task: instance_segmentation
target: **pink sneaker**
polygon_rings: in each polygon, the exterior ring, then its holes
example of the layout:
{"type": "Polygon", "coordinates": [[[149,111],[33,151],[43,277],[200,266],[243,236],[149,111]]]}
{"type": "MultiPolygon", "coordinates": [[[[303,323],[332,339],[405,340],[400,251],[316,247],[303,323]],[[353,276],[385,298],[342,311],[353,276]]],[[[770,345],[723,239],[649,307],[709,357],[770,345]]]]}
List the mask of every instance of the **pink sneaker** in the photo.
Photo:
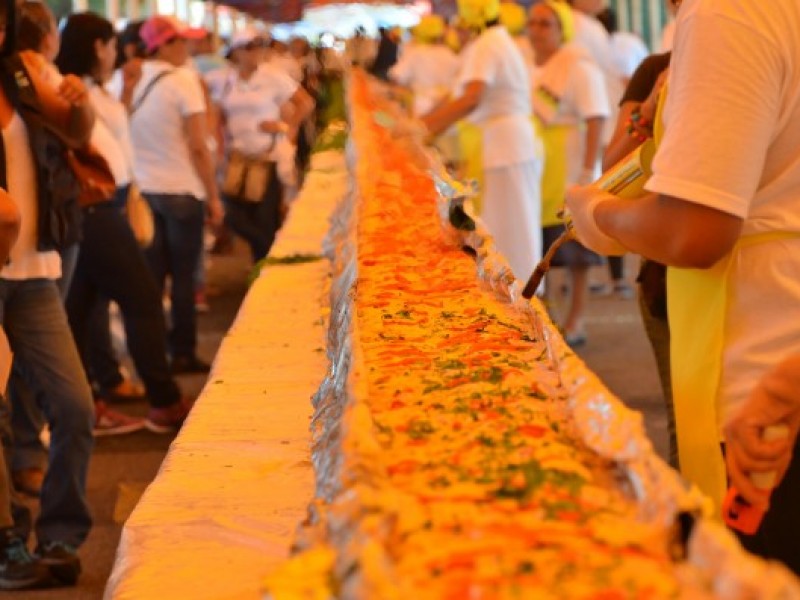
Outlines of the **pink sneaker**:
{"type": "Polygon", "coordinates": [[[146,426],[144,419],[134,417],[112,410],[102,401],[95,401],[95,408],[96,419],[93,431],[95,437],[118,435],[134,432],[142,429],[146,426]]]}
{"type": "Polygon", "coordinates": [[[180,428],[187,417],[193,406],[194,401],[183,397],[181,400],[167,407],[151,407],[146,418],[144,425],[147,429],[155,433],[171,433],[176,431],[180,428]]]}

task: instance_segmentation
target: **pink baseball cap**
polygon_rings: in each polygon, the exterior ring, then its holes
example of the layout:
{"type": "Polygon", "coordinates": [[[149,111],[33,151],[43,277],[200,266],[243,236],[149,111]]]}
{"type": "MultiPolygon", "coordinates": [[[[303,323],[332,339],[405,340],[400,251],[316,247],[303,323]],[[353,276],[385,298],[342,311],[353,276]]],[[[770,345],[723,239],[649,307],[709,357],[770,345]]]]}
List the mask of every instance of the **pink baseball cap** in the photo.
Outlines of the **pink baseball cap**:
{"type": "Polygon", "coordinates": [[[153,52],[163,45],[176,37],[180,37],[186,39],[203,39],[207,34],[206,30],[199,28],[193,28],[188,26],[172,16],[160,15],[155,15],[148,18],[142,26],[140,32],[140,36],[145,45],[147,52],[153,52]]]}

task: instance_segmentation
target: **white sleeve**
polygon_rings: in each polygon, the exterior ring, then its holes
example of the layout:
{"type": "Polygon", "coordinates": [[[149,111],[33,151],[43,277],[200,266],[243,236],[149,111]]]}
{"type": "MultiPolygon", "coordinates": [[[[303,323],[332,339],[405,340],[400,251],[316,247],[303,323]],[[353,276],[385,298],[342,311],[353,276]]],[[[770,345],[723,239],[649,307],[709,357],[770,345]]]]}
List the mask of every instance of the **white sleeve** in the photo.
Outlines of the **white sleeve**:
{"type": "Polygon", "coordinates": [[[201,84],[199,75],[192,71],[186,68],[178,68],[173,74],[166,77],[174,77],[172,89],[176,92],[180,112],[183,117],[205,112],[207,109],[205,97],[201,84]]]}
{"type": "Polygon", "coordinates": [[[581,120],[595,117],[609,117],[610,107],[608,93],[604,75],[599,66],[586,60],[581,60],[576,63],[572,77],[575,92],[574,99],[577,112],[581,120]]]}
{"type": "Polygon", "coordinates": [[[458,78],[458,85],[463,86],[472,81],[480,81],[489,86],[493,84],[495,80],[497,71],[496,54],[489,45],[480,43],[484,40],[479,39],[473,42],[474,47],[471,47],[469,52],[465,55],[458,78]]]}
{"type": "Polygon", "coordinates": [[[653,164],[654,175],[646,187],[651,191],[674,196],[744,218],[749,213],[749,205],[758,187],[771,139],[775,130],[780,108],[785,57],[767,40],[747,24],[706,11],[699,10],[682,21],[677,29],[664,118],[665,133],[653,164]]]}

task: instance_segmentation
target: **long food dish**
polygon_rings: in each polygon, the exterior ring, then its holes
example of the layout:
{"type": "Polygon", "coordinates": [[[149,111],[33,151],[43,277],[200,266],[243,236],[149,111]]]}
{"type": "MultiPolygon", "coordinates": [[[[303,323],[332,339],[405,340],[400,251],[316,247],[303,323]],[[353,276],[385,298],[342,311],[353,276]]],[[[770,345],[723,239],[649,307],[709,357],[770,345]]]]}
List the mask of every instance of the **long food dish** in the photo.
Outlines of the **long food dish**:
{"type": "MultiPolygon", "coordinates": [[[[292,598],[435,599],[588,598],[592,599],[714,597],[721,572],[746,559],[716,526],[704,523],[693,532],[717,556],[701,568],[691,559],[678,513],[700,517],[708,505],[657,458],[643,433],[640,419],[615,400],[561,341],[538,302],[526,303],[483,230],[460,231],[441,218],[448,213],[447,183],[430,173],[436,163],[410,139],[398,139],[385,112],[391,110],[358,72],[351,79],[350,98],[352,130],[350,157],[357,189],[335,225],[330,246],[336,253],[329,352],[332,370],[316,399],[317,415],[314,422],[318,499],[298,540],[299,553],[267,581],[267,596],[278,600],[292,598]]],[[[779,568],[751,560],[749,568],[779,574],[772,578],[791,592],[793,583],[779,568]]]]}

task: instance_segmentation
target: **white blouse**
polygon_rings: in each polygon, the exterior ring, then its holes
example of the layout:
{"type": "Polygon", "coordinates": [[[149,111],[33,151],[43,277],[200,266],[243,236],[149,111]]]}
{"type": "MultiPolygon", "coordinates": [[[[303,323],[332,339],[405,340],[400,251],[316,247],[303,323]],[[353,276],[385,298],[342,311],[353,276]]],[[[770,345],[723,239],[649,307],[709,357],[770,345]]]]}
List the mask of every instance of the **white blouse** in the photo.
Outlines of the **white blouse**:
{"type": "Polygon", "coordinates": [[[114,177],[117,186],[121,187],[130,183],[132,179],[134,154],[130,136],[130,130],[127,112],[124,105],[103,88],[91,82],[87,82],[90,98],[97,116],[91,137],[91,143],[94,147],[106,160],[114,177]]]}

